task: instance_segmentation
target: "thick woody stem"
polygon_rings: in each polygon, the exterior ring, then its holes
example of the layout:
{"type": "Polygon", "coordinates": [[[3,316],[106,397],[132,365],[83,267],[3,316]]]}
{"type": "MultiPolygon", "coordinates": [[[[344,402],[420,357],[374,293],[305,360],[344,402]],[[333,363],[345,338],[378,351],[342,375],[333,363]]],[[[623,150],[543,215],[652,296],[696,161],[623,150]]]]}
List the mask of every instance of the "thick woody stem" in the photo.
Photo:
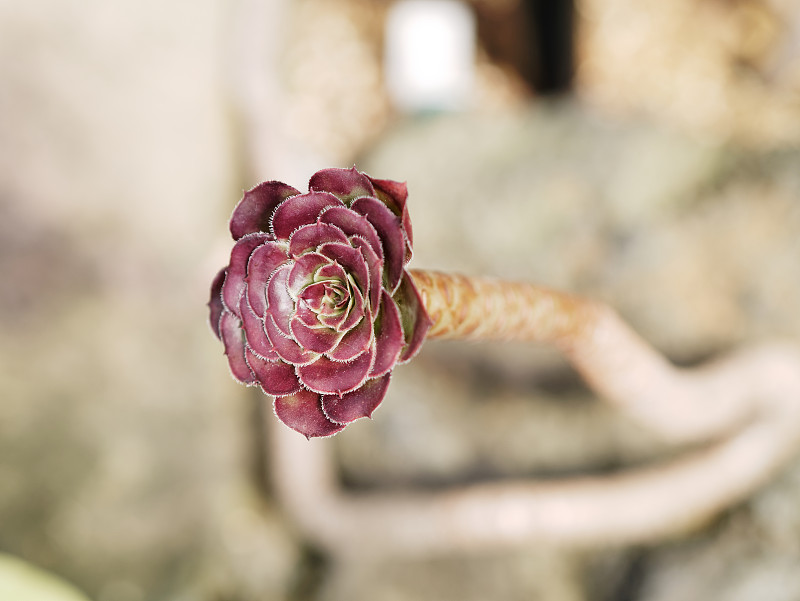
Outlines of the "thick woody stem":
{"type": "Polygon", "coordinates": [[[752,409],[751,400],[742,395],[712,395],[712,383],[706,380],[701,387],[695,377],[691,383],[685,373],[676,369],[620,319],[612,309],[599,303],[530,284],[416,270],[410,272],[433,322],[428,338],[488,340],[513,340],[552,344],[561,350],[590,386],[600,395],[654,431],[676,442],[690,442],[707,439],[729,430],[748,416],[752,409]]]}
{"type": "Polygon", "coordinates": [[[602,478],[573,478],[555,482],[528,481],[484,484],[440,493],[410,492],[404,495],[376,493],[357,495],[344,491],[337,482],[335,468],[326,441],[307,442],[269,419],[273,432],[271,457],[277,495],[308,537],[341,556],[420,555],[538,542],[574,545],[621,544],[651,541],[699,524],[734,503],[747,497],[797,452],[800,441],[800,354],[794,346],[773,345],[746,350],[712,365],[688,371],[677,370],[633,332],[612,310],[603,305],[530,285],[418,271],[411,273],[434,323],[430,337],[530,340],[558,345],[599,396],[656,433],[679,442],[718,442],[677,460],[602,478]]]}
{"type": "Polygon", "coordinates": [[[422,297],[424,305],[433,322],[427,338],[471,339],[476,340],[515,340],[565,344],[585,332],[595,319],[596,306],[572,296],[528,284],[429,271],[411,270],[410,273],[422,297]]]}

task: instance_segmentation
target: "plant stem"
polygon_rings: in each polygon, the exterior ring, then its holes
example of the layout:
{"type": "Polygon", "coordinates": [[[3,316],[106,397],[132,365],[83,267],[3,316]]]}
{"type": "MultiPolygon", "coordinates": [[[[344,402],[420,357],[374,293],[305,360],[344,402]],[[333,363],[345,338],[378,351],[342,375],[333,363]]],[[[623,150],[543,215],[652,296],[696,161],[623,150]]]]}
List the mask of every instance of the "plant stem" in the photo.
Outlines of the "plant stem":
{"type": "Polygon", "coordinates": [[[422,297],[424,305],[433,322],[427,338],[471,339],[476,340],[515,340],[550,343],[564,345],[584,334],[594,321],[597,306],[573,296],[529,284],[411,269],[410,273],[422,297]]]}
{"type": "Polygon", "coordinates": [[[513,340],[553,344],[564,354],[593,390],[606,400],[671,442],[687,443],[705,440],[724,433],[746,420],[752,411],[752,400],[741,394],[731,394],[728,384],[722,381],[723,392],[717,378],[699,379],[677,369],[637,334],[609,307],[600,303],[531,284],[417,270],[410,272],[433,322],[428,338],[486,340],[513,340]]]}

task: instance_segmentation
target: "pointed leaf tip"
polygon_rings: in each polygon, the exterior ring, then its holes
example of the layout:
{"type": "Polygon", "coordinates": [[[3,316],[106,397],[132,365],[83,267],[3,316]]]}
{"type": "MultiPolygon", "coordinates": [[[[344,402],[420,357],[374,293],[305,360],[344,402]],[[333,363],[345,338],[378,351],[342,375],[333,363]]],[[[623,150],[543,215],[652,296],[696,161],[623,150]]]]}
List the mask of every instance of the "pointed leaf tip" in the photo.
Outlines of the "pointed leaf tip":
{"type": "Polygon", "coordinates": [[[223,283],[227,272],[227,268],[223,268],[217,273],[212,282],[210,293],[210,299],[208,304],[209,312],[209,323],[217,338],[221,340],[220,325],[220,319],[224,308],[221,295],[223,283]]]}
{"type": "Polygon", "coordinates": [[[381,403],[388,389],[391,374],[387,374],[381,377],[368,380],[358,389],[340,396],[334,395],[322,395],[322,408],[328,418],[338,423],[346,424],[363,417],[370,417],[374,411],[381,403]]]}
{"type": "Polygon", "coordinates": [[[363,196],[375,196],[375,191],[369,178],[354,167],[350,169],[334,168],[324,169],[315,173],[309,181],[309,190],[324,191],[333,194],[348,205],[356,198],[363,196]]]}
{"type": "Polygon", "coordinates": [[[301,390],[295,394],[277,397],[274,403],[274,409],[277,416],[284,424],[308,438],[330,436],[342,430],[346,425],[331,421],[323,412],[319,395],[307,390],[301,390]]]}
{"type": "Polygon", "coordinates": [[[343,206],[342,201],[332,194],[324,192],[312,192],[287,198],[276,208],[272,217],[272,232],[278,240],[288,240],[293,233],[302,226],[315,223],[321,212],[328,207],[343,206]]]}
{"type": "Polygon", "coordinates": [[[385,180],[373,178],[368,176],[376,191],[377,197],[389,207],[396,215],[401,216],[405,208],[408,195],[407,183],[390,180],[385,180]]]}
{"type": "Polygon", "coordinates": [[[275,181],[270,181],[262,183],[247,191],[234,209],[230,219],[229,228],[235,241],[249,233],[270,231],[270,220],[275,209],[288,197],[300,194],[298,190],[284,183],[275,181]]]}

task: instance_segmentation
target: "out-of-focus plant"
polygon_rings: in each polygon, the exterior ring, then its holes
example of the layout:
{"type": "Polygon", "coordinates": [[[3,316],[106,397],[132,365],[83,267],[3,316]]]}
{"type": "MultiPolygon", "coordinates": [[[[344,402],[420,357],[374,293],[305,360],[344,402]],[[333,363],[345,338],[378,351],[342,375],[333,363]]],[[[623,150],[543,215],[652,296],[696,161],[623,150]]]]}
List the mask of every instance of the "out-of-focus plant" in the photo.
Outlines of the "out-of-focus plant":
{"type": "Polygon", "coordinates": [[[88,601],[88,599],[73,586],[51,574],[18,558],[0,553],[0,599],[11,601],[88,601]]]}

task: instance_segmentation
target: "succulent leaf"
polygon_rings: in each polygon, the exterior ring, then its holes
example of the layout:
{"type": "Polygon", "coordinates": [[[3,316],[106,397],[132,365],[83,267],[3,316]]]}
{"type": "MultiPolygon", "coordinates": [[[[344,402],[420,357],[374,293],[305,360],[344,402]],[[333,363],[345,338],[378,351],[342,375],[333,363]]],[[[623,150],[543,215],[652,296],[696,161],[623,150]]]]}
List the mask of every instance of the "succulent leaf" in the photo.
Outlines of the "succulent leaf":
{"type": "Polygon", "coordinates": [[[362,238],[354,236],[350,240],[353,247],[359,249],[364,257],[368,270],[370,286],[368,296],[370,308],[373,315],[377,315],[382,288],[379,284],[382,278],[383,262],[374,252],[369,243],[362,238]]]}
{"type": "Polygon", "coordinates": [[[339,362],[346,362],[351,360],[368,349],[373,337],[373,323],[370,314],[367,314],[346,333],[336,347],[326,353],[329,358],[339,362]]]}
{"type": "Polygon", "coordinates": [[[369,177],[370,180],[376,192],[375,196],[390,208],[395,215],[402,216],[406,206],[408,192],[406,183],[389,180],[378,179],[369,177]]]}
{"type": "Polygon", "coordinates": [[[308,438],[330,436],[342,430],[346,425],[331,421],[323,412],[320,395],[306,390],[302,390],[291,395],[280,396],[275,399],[274,408],[277,417],[285,424],[308,438]]]}
{"type": "Polygon", "coordinates": [[[289,197],[276,208],[272,218],[272,231],[276,238],[288,240],[293,232],[304,225],[315,222],[320,213],[326,208],[336,206],[343,206],[342,202],[334,195],[324,192],[311,192],[305,194],[289,197]]]}
{"type": "Polygon", "coordinates": [[[300,380],[308,389],[323,394],[341,394],[352,391],[362,385],[365,381],[374,361],[374,353],[371,349],[346,362],[334,361],[323,355],[311,364],[297,366],[297,372],[300,380]]]}
{"type": "Polygon", "coordinates": [[[232,249],[230,262],[228,266],[225,280],[222,289],[222,299],[226,308],[238,315],[239,300],[244,292],[246,285],[245,281],[249,257],[256,248],[269,240],[268,235],[263,233],[252,233],[238,240],[232,249]]]}
{"type": "Polygon", "coordinates": [[[302,226],[292,234],[289,240],[289,253],[296,258],[306,252],[315,250],[320,245],[333,242],[348,243],[347,237],[342,230],[330,224],[317,222],[312,224],[302,226]]]}
{"type": "Polygon", "coordinates": [[[362,215],[357,213],[352,210],[341,207],[332,207],[322,212],[319,219],[321,223],[327,223],[336,226],[345,233],[348,237],[355,236],[361,237],[368,242],[372,249],[381,260],[383,260],[383,246],[380,238],[374,226],[362,215]]]}
{"type": "MultiPolygon", "coordinates": [[[[322,254],[314,252],[309,252],[297,258],[291,266],[286,282],[286,289],[291,298],[297,298],[301,291],[314,282],[319,281],[316,276],[322,267],[328,266],[332,266],[332,260],[322,254]]],[[[335,275],[330,276],[336,278],[344,278],[344,273],[340,268],[335,275]]]]}
{"type": "Polygon", "coordinates": [[[326,416],[333,421],[343,424],[349,423],[359,418],[370,417],[385,396],[390,379],[390,373],[381,377],[368,380],[358,389],[340,396],[334,395],[322,395],[322,408],[326,416]]]}
{"type": "Polygon", "coordinates": [[[403,273],[405,252],[405,238],[403,234],[401,220],[396,216],[381,202],[373,198],[360,198],[353,203],[353,210],[364,215],[377,231],[382,243],[384,254],[384,273],[387,283],[387,287],[393,292],[399,283],[403,273]]]}
{"type": "Polygon", "coordinates": [[[319,354],[302,347],[293,339],[281,332],[276,325],[273,317],[269,314],[264,321],[264,327],[269,339],[272,344],[275,351],[282,360],[293,365],[301,365],[310,363],[317,359],[319,354]]]}
{"type": "Polygon", "coordinates": [[[319,247],[319,253],[327,257],[342,267],[345,273],[351,275],[358,287],[362,292],[366,292],[369,288],[369,270],[363,254],[358,249],[354,248],[348,244],[332,243],[326,243],[319,247]]]}
{"type": "Polygon", "coordinates": [[[363,196],[375,196],[375,191],[371,183],[370,178],[361,173],[354,168],[349,169],[331,168],[319,171],[312,176],[309,182],[309,189],[325,191],[333,194],[346,204],[350,204],[354,199],[363,196]]]}
{"type": "Polygon", "coordinates": [[[348,275],[348,281],[350,284],[348,288],[350,301],[345,318],[337,327],[340,331],[348,331],[353,327],[364,314],[364,298],[358,287],[352,284],[352,278],[348,275]]]}
{"type": "Polygon", "coordinates": [[[335,348],[342,338],[344,334],[327,327],[309,327],[300,319],[296,317],[290,323],[290,329],[293,337],[301,347],[317,353],[326,353],[335,348]]]}
{"type": "Polygon", "coordinates": [[[242,316],[242,323],[243,329],[246,333],[246,339],[247,347],[262,357],[268,360],[277,360],[279,358],[271,342],[267,336],[264,327],[263,320],[254,313],[248,303],[247,297],[243,295],[240,304],[240,313],[242,316]]]}
{"type": "Polygon", "coordinates": [[[255,383],[255,378],[248,366],[245,359],[245,340],[240,321],[233,313],[225,311],[222,315],[220,321],[220,331],[225,350],[225,355],[227,356],[232,375],[239,381],[249,385],[255,383]]]}
{"type": "Polygon", "coordinates": [[[246,357],[247,363],[265,393],[277,396],[283,396],[299,392],[302,388],[292,365],[283,362],[265,360],[248,349],[246,357]]]}
{"type": "Polygon", "coordinates": [[[221,340],[220,325],[220,319],[224,309],[221,293],[224,280],[227,272],[227,268],[223,268],[216,275],[212,282],[210,297],[208,304],[209,310],[209,323],[217,338],[221,340]]]}
{"type": "Polygon", "coordinates": [[[269,281],[266,294],[268,302],[266,314],[272,318],[278,329],[282,332],[284,336],[290,337],[289,322],[294,313],[295,304],[289,293],[288,286],[289,271],[293,269],[292,263],[289,263],[277,269],[269,281]]]}
{"type": "Polygon", "coordinates": [[[257,232],[270,232],[270,220],[276,207],[289,197],[301,193],[294,188],[281,182],[269,181],[260,184],[245,193],[243,198],[237,205],[231,217],[229,226],[233,239],[237,240],[247,234],[257,232]]]}
{"type": "Polygon", "coordinates": [[[402,325],[400,312],[396,304],[386,291],[382,291],[380,310],[375,326],[376,350],[376,360],[370,375],[374,377],[388,373],[395,365],[405,344],[405,339],[402,325]]]}
{"type": "Polygon", "coordinates": [[[288,260],[284,246],[274,242],[267,242],[254,250],[250,256],[247,265],[247,272],[246,279],[248,298],[251,307],[258,316],[263,317],[266,312],[267,303],[266,288],[269,279],[276,270],[288,260]]]}

